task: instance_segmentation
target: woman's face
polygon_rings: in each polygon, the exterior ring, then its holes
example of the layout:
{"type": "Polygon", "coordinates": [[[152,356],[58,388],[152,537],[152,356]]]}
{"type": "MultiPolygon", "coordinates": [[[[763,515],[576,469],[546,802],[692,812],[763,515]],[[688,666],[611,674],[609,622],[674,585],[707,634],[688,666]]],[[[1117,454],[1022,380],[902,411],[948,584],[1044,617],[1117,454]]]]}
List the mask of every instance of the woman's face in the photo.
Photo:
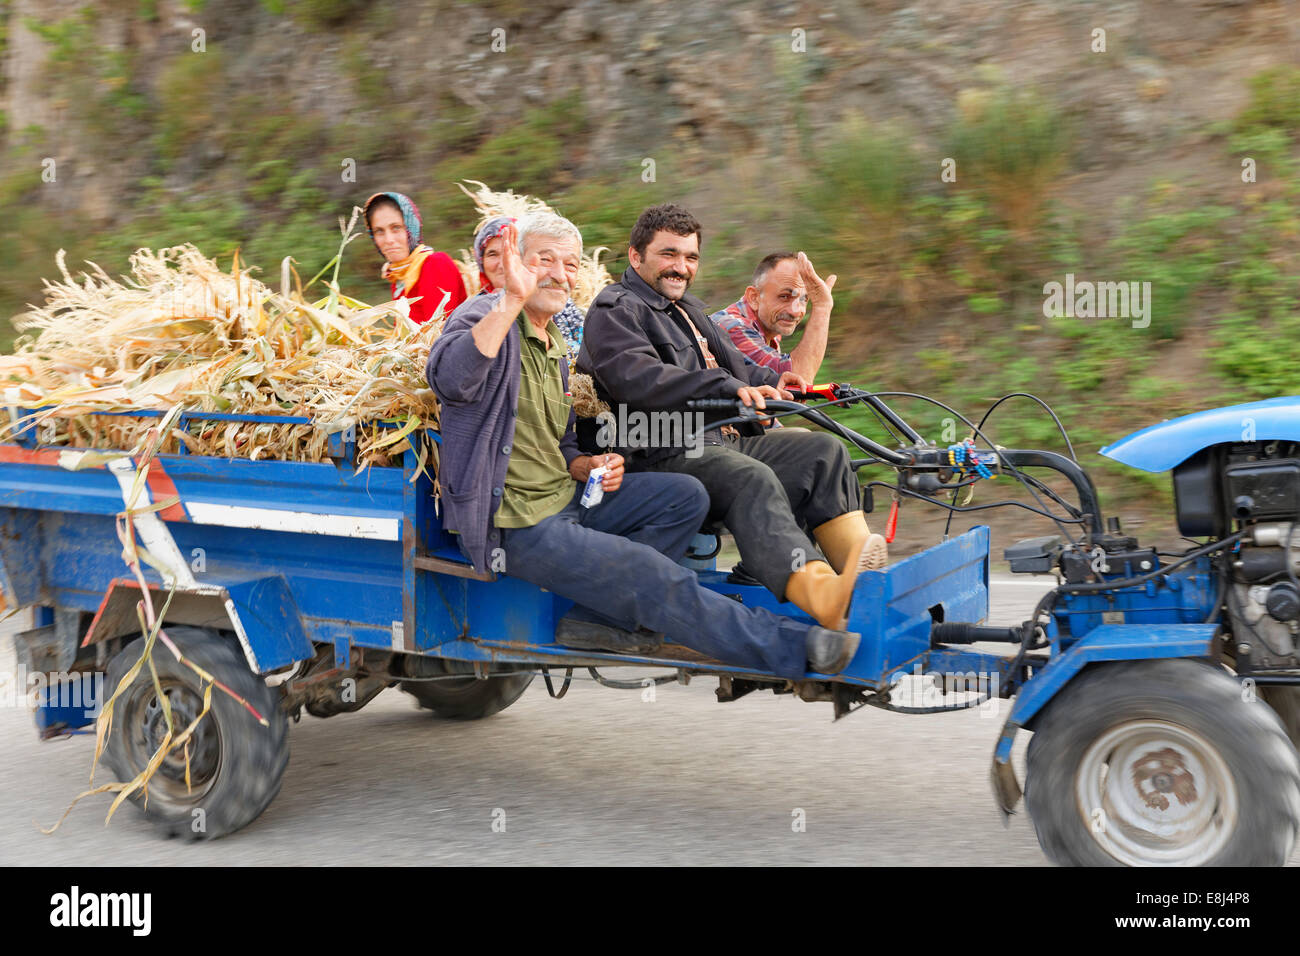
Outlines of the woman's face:
{"type": "Polygon", "coordinates": [[[505,281],[505,270],[502,257],[503,237],[495,236],[485,244],[483,254],[483,271],[495,289],[503,289],[505,281]]]}
{"type": "Polygon", "coordinates": [[[383,205],[371,211],[370,224],[374,240],[381,253],[389,263],[399,262],[409,254],[408,234],[402,216],[399,211],[389,205],[383,205]]]}

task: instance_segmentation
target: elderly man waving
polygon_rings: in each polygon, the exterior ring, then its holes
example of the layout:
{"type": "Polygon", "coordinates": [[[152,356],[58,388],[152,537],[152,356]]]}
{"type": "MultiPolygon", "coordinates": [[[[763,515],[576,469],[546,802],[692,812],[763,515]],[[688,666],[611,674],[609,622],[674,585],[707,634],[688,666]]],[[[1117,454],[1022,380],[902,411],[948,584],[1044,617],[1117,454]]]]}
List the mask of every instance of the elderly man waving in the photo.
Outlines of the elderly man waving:
{"type": "Polygon", "coordinates": [[[694,572],[678,563],[708,509],[707,493],[693,476],[673,474],[624,475],[620,456],[583,456],[577,449],[563,340],[553,320],[569,298],[582,252],[580,233],[569,221],[549,213],[537,213],[506,229],[504,285],[498,292],[469,301],[454,313],[431,350],[426,375],[442,404],[444,528],[460,534],[462,549],[477,568],[488,567],[488,550],[504,549],[506,572],[574,600],[580,607],[561,624],[556,640],[590,647],[597,630],[630,632],[640,626],[729,664],[761,668],[792,680],[808,670],[835,674],[848,665],[859,643],[858,635],[821,627],[745,606],[700,586],[694,572]],[[581,506],[583,485],[595,463],[610,468],[603,479],[604,499],[592,507],[581,506]]]}

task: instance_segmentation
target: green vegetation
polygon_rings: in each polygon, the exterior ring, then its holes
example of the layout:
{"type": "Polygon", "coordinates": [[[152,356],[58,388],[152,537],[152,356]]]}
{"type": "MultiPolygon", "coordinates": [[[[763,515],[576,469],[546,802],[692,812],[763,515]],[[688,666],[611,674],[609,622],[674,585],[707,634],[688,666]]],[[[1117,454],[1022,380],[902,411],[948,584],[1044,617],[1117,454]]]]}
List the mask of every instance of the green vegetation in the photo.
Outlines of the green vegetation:
{"type": "Polygon", "coordinates": [[[1238,117],[1237,128],[1243,130],[1273,127],[1283,130],[1293,137],[1300,135],[1300,67],[1290,66],[1277,66],[1262,71],[1250,79],[1251,103],[1238,117]]]}
{"type": "Polygon", "coordinates": [[[183,156],[193,154],[218,124],[228,95],[225,91],[224,57],[221,49],[214,44],[201,55],[179,56],[164,65],[159,82],[160,99],[154,140],[156,153],[163,168],[170,168],[183,156]]]}
{"type": "Polygon", "coordinates": [[[854,264],[839,271],[847,280],[836,285],[837,301],[848,307],[860,302],[873,307],[898,308],[914,313],[924,296],[924,285],[929,273],[917,244],[912,212],[921,190],[919,164],[905,134],[899,128],[870,126],[853,117],[834,131],[832,139],[818,152],[797,195],[806,213],[797,220],[796,242],[818,262],[854,264]],[[870,237],[872,256],[864,262],[861,254],[864,237],[870,237]]]}
{"type": "Polygon", "coordinates": [[[370,0],[262,0],[264,7],[270,12],[278,15],[286,13],[299,23],[311,30],[322,31],[341,25],[361,14],[370,4],[370,0]]]}
{"type": "MultiPolygon", "coordinates": [[[[9,32],[11,28],[11,0],[0,0],[0,64],[5,63],[7,54],[9,32]]],[[[0,71],[0,93],[5,89],[6,77],[6,71],[0,71]]],[[[0,123],[0,138],[5,134],[4,125],[0,123]]]]}
{"type": "MultiPolygon", "coordinates": [[[[916,161],[903,132],[847,126],[826,152],[803,199],[806,244],[817,249],[822,270],[871,276],[847,313],[839,312],[831,365],[820,378],[846,380],[862,386],[933,394],[968,415],[976,415],[1003,393],[1033,391],[1053,405],[1069,429],[1084,465],[1096,474],[1108,498],[1120,506],[1168,502],[1168,477],[1134,473],[1095,454],[1097,448],[1145,423],[1200,407],[1300,392],[1300,380],[1290,346],[1300,329],[1300,222],[1294,201],[1300,192],[1290,131],[1300,118],[1290,99],[1296,71],[1278,70],[1252,82],[1253,100],[1225,144],[1232,163],[1247,155],[1259,163],[1260,182],[1219,198],[1157,182],[1146,196],[1125,198],[1114,206],[1112,235],[1082,233],[1078,214],[1059,206],[1054,185],[1068,167],[1069,125],[1033,92],[981,94],[965,101],[950,150],[957,159],[957,184],[917,184],[909,177],[916,161]],[[1084,279],[1151,282],[1151,325],[1139,330],[1123,319],[1043,318],[1042,284],[1067,272],[1084,279]],[[910,308],[879,272],[901,261],[925,279],[918,308],[910,308]],[[870,363],[855,358],[853,342],[868,323],[898,330],[902,343],[873,336],[870,363]],[[922,316],[929,335],[887,316],[922,316]],[[876,237],[890,235],[893,249],[882,253],[876,237]],[[1193,335],[1198,343],[1190,352],[1178,344],[1193,335]]],[[[1027,402],[998,409],[988,427],[995,440],[1009,447],[1064,448],[1051,419],[1027,402]]],[[[943,414],[900,398],[899,409],[931,424],[927,437],[940,439],[943,414]]],[[[885,437],[867,412],[855,412],[849,419],[867,433],[885,437]]]]}
{"type": "Polygon", "coordinates": [[[148,100],[137,87],[135,64],[128,53],[104,47],[99,41],[102,30],[100,15],[93,4],[87,4],[66,18],[48,23],[27,17],[25,25],[49,44],[50,53],[45,76],[73,119],[95,143],[103,159],[122,159],[131,153],[141,130],[148,125],[150,108],[148,100]]]}
{"type": "Polygon", "coordinates": [[[959,105],[959,114],[949,152],[957,162],[957,180],[984,195],[999,219],[1015,239],[1029,246],[1047,217],[1049,195],[1055,192],[1067,162],[1071,139],[1069,123],[1053,103],[1029,89],[1000,88],[967,96],[959,105]]]}
{"type": "Polygon", "coordinates": [[[588,129],[580,95],[574,92],[543,107],[536,108],[470,150],[448,156],[434,167],[431,181],[441,187],[433,201],[421,207],[426,221],[447,232],[463,234],[471,230],[478,217],[473,207],[458,190],[446,187],[461,180],[478,180],[500,188],[508,186],[518,192],[552,198],[572,184],[571,174],[577,164],[578,145],[588,129]]]}
{"type": "MultiPolygon", "coordinates": [[[[1157,186],[1155,199],[1146,216],[1133,219],[1113,245],[1117,264],[1122,263],[1123,272],[1116,275],[1117,280],[1151,282],[1153,300],[1150,333],[1158,339],[1179,338],[1188,319],[1192,294],[1206,289],[1219,271],[1223,249],[1219,237],[1222,223],[1233,215],[1233,209],[1219,205],[1188,206],[1176,196],[1172,186],[1157,186]]],[[[1121,214],[1127,221],[1134,214],[1132,203],[1125,203],[1121,214]]]]}

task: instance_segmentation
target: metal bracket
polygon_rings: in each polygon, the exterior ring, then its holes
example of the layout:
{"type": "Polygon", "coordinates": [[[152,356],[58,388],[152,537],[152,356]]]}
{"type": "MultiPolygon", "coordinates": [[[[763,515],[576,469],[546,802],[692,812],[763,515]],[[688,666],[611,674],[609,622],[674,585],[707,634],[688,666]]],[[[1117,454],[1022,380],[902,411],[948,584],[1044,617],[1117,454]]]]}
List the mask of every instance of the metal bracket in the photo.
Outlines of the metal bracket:
{"type": "Polygon", "coordinates": [[[540,668],[549,694],[553,699],[562,699],[567,693],[571,684],[573,672],[574,668],[570,667],[566,668],[564,681],[558,693],[555,691],[548,668],[544,666],[540,668]]]}

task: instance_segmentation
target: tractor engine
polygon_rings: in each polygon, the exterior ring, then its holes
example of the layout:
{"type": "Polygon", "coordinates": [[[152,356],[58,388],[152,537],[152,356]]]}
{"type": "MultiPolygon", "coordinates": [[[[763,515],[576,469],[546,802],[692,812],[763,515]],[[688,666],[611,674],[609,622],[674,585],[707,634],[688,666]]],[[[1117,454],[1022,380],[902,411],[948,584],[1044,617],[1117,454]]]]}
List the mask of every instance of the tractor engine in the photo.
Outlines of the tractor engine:
{"type": "Polygon", "coordinates": [[[1272,441],[1210,446],[1197,453],[1172,471],[1179,529],[1184,535],[1222,537],[1238,529],[1246,532],[1237,549],[1228,555],[1228,577],[1223,606],[1235,643],[1234,656],[1249,660],[1250,671],[1300,668],[1297,640],[1300,624],[1300,442],[1272,441]]]}

